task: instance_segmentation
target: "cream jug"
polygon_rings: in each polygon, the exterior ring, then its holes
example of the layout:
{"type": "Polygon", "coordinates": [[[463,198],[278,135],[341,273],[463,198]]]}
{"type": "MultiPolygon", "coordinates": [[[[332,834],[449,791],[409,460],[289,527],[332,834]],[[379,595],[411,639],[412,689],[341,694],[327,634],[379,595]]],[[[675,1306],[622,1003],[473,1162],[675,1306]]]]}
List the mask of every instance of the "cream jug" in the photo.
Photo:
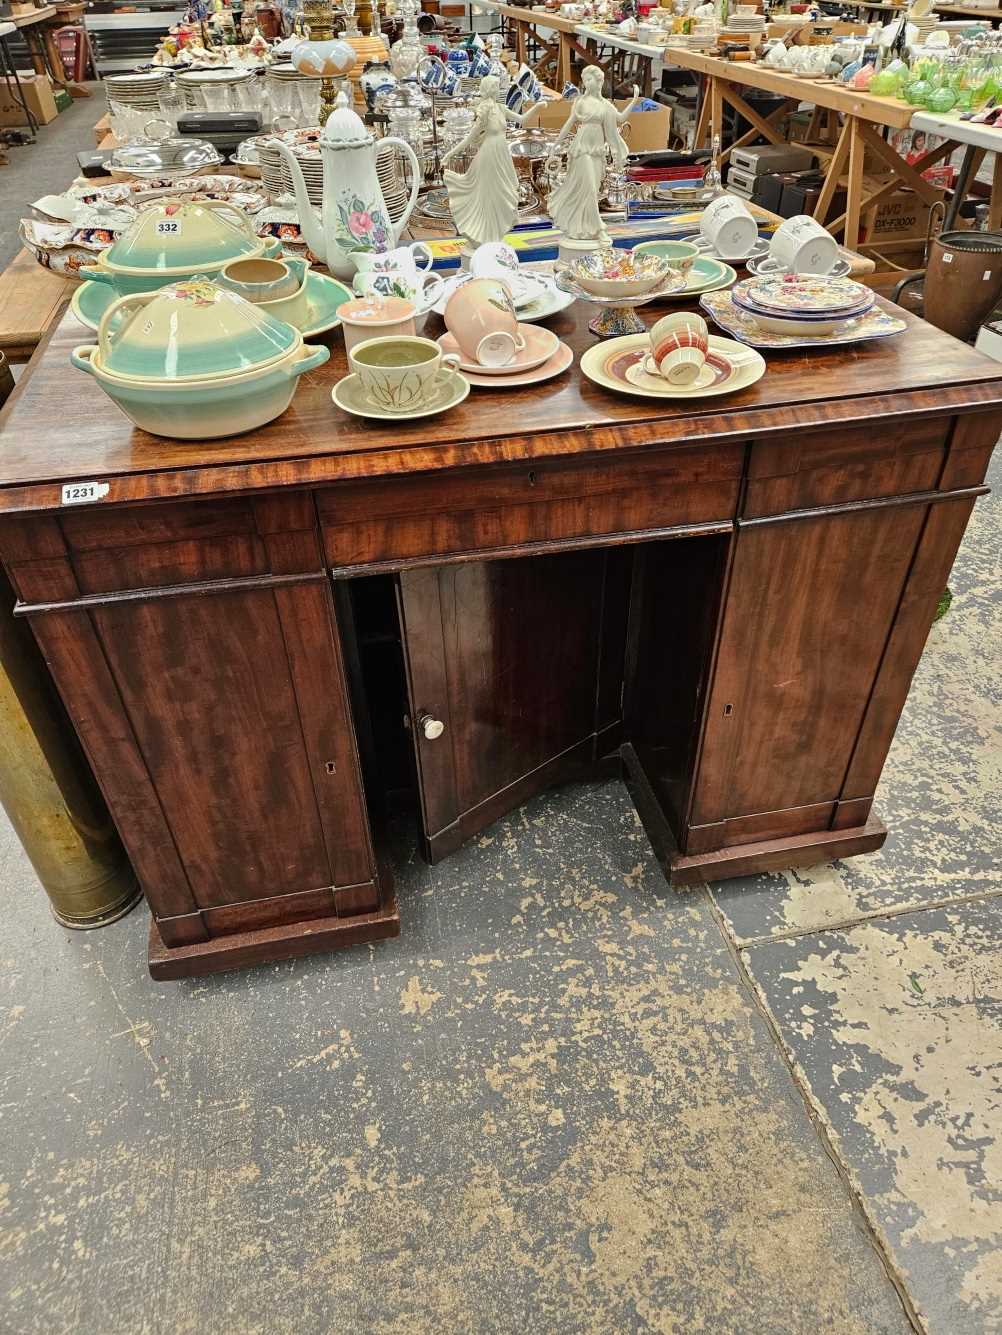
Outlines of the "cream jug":
{"type": "Polygon", "coordinates": [[[422,178],[421,167],[411,146],[399,138],[388,138],[378,142],[395,145],[411,159],[412,183],[410,196],[404,215],[391,225],[376,172],[377,142],[352,107],[343,88],[337,96],[336,106],[325,124],[319,143],[323,166],[322,206],[320,219],[309,202],[306,184],[299,163],[284,142],[278,145],[291,173],[303,236],[312,253],[338,278],[351,280],[356,270],[351,254],[361,252],[383,252],[395,246],[414,206],[422,178]]]}

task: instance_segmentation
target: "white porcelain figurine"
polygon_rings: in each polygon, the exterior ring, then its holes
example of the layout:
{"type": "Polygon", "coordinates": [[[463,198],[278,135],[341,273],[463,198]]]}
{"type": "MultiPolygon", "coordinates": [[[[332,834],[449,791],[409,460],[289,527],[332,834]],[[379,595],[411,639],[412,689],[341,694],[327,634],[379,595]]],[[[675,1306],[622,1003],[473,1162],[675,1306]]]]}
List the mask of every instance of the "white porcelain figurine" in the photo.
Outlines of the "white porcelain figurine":
{"type": "Polygon", "coordinates": [[[475,246],[503,240],[516,222],[518,213],[518,180],[506,137],[506,124],[508,119],[520,125],[523,118],[500,104],[497,99],[498,79],[488,74],[482,80],[474,125],[468,134],[443,157],[443,168],[455,157],[473,149],[475,155],[466,172],[443,170],[451,211],[458,232],[475,246]]]}
{"type": "Polygon", "coordinates": [[[628,148],[619,130],[639,98],[639,88],[634,86],[632,100],[622,112],[602,95],[603,71],[596,65],[584,69],[581,94],[573,100],[571,115],[562,128],[554,147],[554,153],[570,134],[575,134],[567,153],[567,169],[563,180],[549,195],[548,212],[566,240],[608,245],[610,238],[599,213],[599,200],[606,169],[606,152],[610,151],[614,167],[621,169],[627,161],[628,148]]]}

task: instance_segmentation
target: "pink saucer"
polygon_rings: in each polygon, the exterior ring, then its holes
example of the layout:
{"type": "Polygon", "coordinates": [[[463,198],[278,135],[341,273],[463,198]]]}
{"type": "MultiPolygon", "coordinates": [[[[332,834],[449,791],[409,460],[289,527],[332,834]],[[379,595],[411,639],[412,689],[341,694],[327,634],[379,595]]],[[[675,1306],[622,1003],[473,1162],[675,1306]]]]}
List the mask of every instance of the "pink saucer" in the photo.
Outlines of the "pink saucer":
{"type": "Polygon", "coordinates": [[[463,371],[464,378],[474,387],[495,388],[503,389],[540,383],[560,374],[570,366],[574,359],[573,351],[569,346],[558,340],[556,352],[545,362],[533,368],[507,375],[481,374],[463,371]]]}
{"type": "Polygon", "coordinates": [[[465,360],[457,342],[451,333],[446,332],[437,340],[444,354],[454,354],[460,356],[460,369],[464,374],[478,378],[470,383],[479,383],[479,378],[496,377],[507,379],[541,366],[554,356],[560,345],[560,339],[547,328],[533,324],[519,323],[517,329],[525,341],[525,347],[517,353],[513,361],[502,367],[485,367],[477,363],[470,363],[465,360]]]}

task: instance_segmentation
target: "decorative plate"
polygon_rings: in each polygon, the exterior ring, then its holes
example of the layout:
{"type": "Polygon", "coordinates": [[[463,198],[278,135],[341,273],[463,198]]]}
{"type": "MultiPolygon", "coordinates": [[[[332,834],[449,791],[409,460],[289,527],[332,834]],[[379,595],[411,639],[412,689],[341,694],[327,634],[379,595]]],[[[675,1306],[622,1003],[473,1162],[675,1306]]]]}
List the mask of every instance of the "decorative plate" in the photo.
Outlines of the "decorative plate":
{"type": "Polygon", "coordinates": [[[907,328],[906,322],[888,313],[876,305],[861,316],[846,320],[842,328],[833,333],[812,337],[802,334],[790,335],[768,332],[760,327],[753,316],[735,305],[730,291],[702,294],[699,304],[718,326],[747,346],[766,349],[811,348],[822,349],[900,334],[907,328]]]}
{"type": "Polygon", "coordinates": [[[545,287],[541,294],[527,304],[518,308],[519,322],[536,322],[544,320],[565,309],[573,303],[575,299],[572,294],[563,292],[551,282],[545,280],[545,287]]]}
{"type": "Polygon", "coordinates": [[[801,323],[821,323],[850,318],[863,314],[875,304],[875,295],[870,289],[862,288],[865,296],[851,307],[835,311],[804,311],[782,310],[760,304],[752,298],[749,290],[750,282],[738,283],[730,292],[735,305],[754,315],[758,314],[778,321],[789,320],[801,323]]]}
{"type": "MultiPolygon", "coordinates": [[[[544,298],[551,285],[544,275],[521,271],[518,276],[520,288],[512,293],[512,298],[520,318],[538,319],[542,316],[523,316],[523,312],[544,298]]],[[[455,290],[467,282],[472,281],[476,276],[466,271],[446,278],[441,294],[433,308],[437,314],[444,315],[445,306],[455,290]]]]}
{"type": "Polygon", "coordinates": [[[747,299],[758,307],[790,315],[839,313],[857,307],[873,295],[871,290],[850,279],[811,275],[788,275],[756,277],[741,284],[738,290],[740,296],[747,299]]]}
{"type": "Polygon", "coordinates": [[[673,386],[659,376],[653,376],[643,371],[642,362],[650,350],[649,332],[614,339],[592,346],[580,358],[581,371],[591,380],[604,388],[643,398],[675,401],[713,397],[738,391],[755,383],[765,374],[766,364],[760,354],[729,339],[709,335],[708,370],[704,369],[695,385],[673,386]]]}

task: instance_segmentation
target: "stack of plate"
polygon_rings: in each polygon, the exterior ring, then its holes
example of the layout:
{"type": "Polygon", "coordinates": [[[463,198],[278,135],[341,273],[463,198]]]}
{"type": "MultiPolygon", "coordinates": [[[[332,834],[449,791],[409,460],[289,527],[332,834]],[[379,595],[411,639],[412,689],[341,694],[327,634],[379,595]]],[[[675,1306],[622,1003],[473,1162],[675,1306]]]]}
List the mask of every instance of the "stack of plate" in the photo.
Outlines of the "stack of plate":
{"type": "Polygon", "coordinates": [[[725,32],[743,33],[760,32],[765,28],[765,20],[762,14],[755,11],[753,7],[740,6],[728,16],[725,26],[725,32]]]}
{"type": "Polygon", "coordinates": [[[264,186],[272,200],[293,192],[291,176],[277,145],[282,142],[290,149],[302,169],[311,203],[320,206],[322,198],[322,163],[318,143],[321,131],[318,127],[286,131],[278,135],[256,136],[257,156],[264,186]]]}
{"type": "MultiPolygon", "coordinates": [[[[285,131],[281,135],[261,136],[250,142],[254,144],[264,186],[272,200],[294,193],[290,170],[278,148],[279,141],[284,142],[300,165],[311,204],[320,208],[323,194],[323,162],[319,146],[320,128],[285,131]]],[[[377,176],[390,221],[395,222],[405,214],[410,195],[409,179],[404,176],[404,160],[394,145],[380,145],[376,163],[377,176]]]]}
{"type": "Polygon", "coordinates": [[[241,70],[223,67],[208,69],[179,71],[176,76],[177,87],[184,93],[188,109],[204,109],[205,105],[204,93],[206,89],[215,90],[246,83],[254,77],[253,71],[241,70]]]}
{"type": "Polygon", "coordinates": [[[840,332],[847,322],[866,314],[875,303],[874,292],[850,279],[803,275],[783,275],[753,278],[737,285],[731,292],[734,305],[751,316],[757,325],[769,332],[824,338],[840,332]]]}
{"type": "Polygon", "coordinates": [[[877,305],[870,290],[846,278],[790,275],[752,278],[727,291],[709,291],[700,296],[700,307],[724,330],[743,343],[757,348],[774,349],[831,347],[893,336],[907,330],[906,322],[877,305]]]}
{"type": "Polygon", "coordinates": [[[299,81],[313,77],[302,74],[289,60],[268,66],[266,73],[266,81],[280,82],[299,81]]]}
{"type": "Polygon", "coordinates": [[[916,18],[911,18],[907,21],[914,25],[917,30],[917,45],[924,45],[929,35],[941,25],[941,17],[937,14],[927,14],[916,18]]]}
{"type": "Polygon", "coordinates": [[[112,101],[139,110],[159,111],[158,94],[169,85],[170,76],[167,70],[155,70],[150,72],[106,75],[103,81],[110,110],[112,101]]]}

